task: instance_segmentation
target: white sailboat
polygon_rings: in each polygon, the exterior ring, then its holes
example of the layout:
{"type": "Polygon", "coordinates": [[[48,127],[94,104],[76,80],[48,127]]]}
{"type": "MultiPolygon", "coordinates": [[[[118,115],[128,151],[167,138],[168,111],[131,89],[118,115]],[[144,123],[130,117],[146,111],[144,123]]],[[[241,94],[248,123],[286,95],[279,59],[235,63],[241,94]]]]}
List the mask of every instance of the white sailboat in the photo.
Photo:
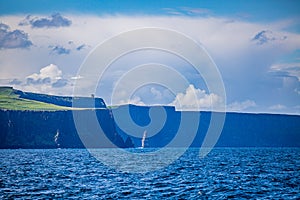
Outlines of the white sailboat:
{"type": "Polygon", "coordinates": [[[141,148],[144,148],[145,144],[145,140],[147,136],[147,131],[145,130],[143,134],[143,136],[141,142],[141,148]]]}

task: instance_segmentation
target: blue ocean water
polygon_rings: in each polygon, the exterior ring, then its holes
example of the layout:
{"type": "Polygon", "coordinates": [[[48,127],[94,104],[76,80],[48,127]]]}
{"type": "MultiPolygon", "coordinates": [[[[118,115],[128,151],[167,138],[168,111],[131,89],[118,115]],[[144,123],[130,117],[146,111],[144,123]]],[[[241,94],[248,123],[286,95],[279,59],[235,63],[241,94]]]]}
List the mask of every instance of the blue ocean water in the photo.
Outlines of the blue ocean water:
{"type": "MultiPolygon", "coordinates": [[[[65,198],[80,199],[84,198],[89,199],[196,199],[226,199],[230,198],[243,199],[300,199],[300,148],[216,148],[206,157],[200,160],[198,156],[199,149],[190,149],[179,159],[167,167],[153,172],[136,174],[119,172],[106,166],[90,155],[86,149],[63,149],[29,150],[20,149],[14,150],[0,150],[0,199],[9,199],[13,198],[20,199],[65,198]]],[[[115,157],[114,150],[105,152],[110,152],[115,157]]]]}

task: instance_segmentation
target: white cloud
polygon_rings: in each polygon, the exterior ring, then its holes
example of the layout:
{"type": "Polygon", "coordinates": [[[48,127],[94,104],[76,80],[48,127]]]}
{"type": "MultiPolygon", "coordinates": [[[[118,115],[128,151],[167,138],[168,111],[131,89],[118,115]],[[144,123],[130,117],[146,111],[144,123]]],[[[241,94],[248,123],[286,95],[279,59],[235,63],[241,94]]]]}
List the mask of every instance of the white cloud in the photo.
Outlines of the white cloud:
{"type": "MultiPolygon", "coordinates": [[[[73,22],[71,26],[63,28],[53,29],[33,29],[29,26],[22,26],[25,32],[29,33],[30,37],[35,45],[32,49],[31,53],[24,55],[24,58],[18,61],[14,61],[14,65],[22,66],[25,59],[30,64],[34,62],[35,67],[45,65],[45,60],[49,63],[54,62],[63,67],[66,72],[71,71],[70,64],[73,70],[77,70],[89,51],[75,51],[78,45],[85,44],[92,48],[107,39],[122,32],[138,28],[147,27],[158,27],[170,29],[183,33],[200,43],[202,43],[213,57],[220,68],[226,68],[226,73],[232,74],[231,69],[238,67],[246,68],[249,66],[238,61],[247,58],[252,59],[253,51],[267,58],[266,54],[274,56],[273,51],[279,51],[282,55],[294,48],[300,47],[300,36],[296,34],[280,31],[284,28],[284,24],[289,25],[290,23],[277,22],[281,25],[275,23],[266,25],[241,21],[234,21],[228,24],[228,18],[207,17],[203,18],[199,17],[193,18],[180,16],[176,17],[165,16],[153,17],[141,16],[137,17],[121,16],[109,16],[103,17],[84,15],[80,16],[70,15],[65,16],[73,22]],[[266,47],[260,48],[253,44],[251,40],[255,34],[263,30],[272,30],[272,33],[287,36],[286,40],[278,42],[274,40],[273,45],[262,45],[266,47]],[[49,45],[58,44],[68,49],[72,49],[68,58],[60,58],[55,55],[49,56],[49,45]],[[70,46],[69,41],[73,41],[75,46],[70,46]],[[274,48],[274,45],[282,45],[279,48],[274,48]]],[[[19,16],[1,16],[1,21],[6,22],[13,28],[19,28],[18,23],[25,17],[19,16]]],[[[11,63],[12,58],[16,55],[9,56],[0,51],[0,57],[3,58],[1,67],[8,67],[11,63]]],[[[44,16],[36,16],[40,19],[44,16]]],[[[257,68],[262,66],[255,65],[257,68]]]]}
{"type": "Polygon", "coordinates": [[[300,83],[300,63],[296,63],[298,62],[294,63],[287,63],[275,64],[270,67],[270,72],[275,73],[275,75],[282,76],[282,77],[291,76],[296,77],[300,83]]]}
{"type": "Polygon", "coordinates": [[[35,81],[42,80],[46,78],[50,78],[52,82],[52,80],[62,79],[62,72],[55,64],[51,64],[47,66],[42,68],[39,72],[40,73],[34,73],[26,77],[28,79],[33,79],[35,81]]]}
{"type": "Polygon", "coordinates": [[[133,97],[128,100],[120,100],[118,104],[113,104],[116,105],[131,104],[136,105],[143,106],[147,105],[141,100],[141,98],[137,96],[135,96],[133,97]]]}
{"type": "Polygon", "coordinates": [[[257,106],[255,102],[252,100],[245,100],[247,101],[239,102],[236,101],[228,105],[227,106],[226,110],[229,111],[243,111],[253,107],[256,107],[257,106]]]}
{"type": "Polygon", "coordinates": [[[282,110],[288,108],[284,105],[280,104],[275,104],[277,105],[270,106],[269,109],[274,110],[282,110]]]}
{"type": "Polygon", "coordinates": [[[151,87],[150,91],[153,95],[155,99],[159,99],[158,100],[163,98],[163,96],[161,92],[153,87],[151,87]]]}
{"type": "Polygon", "coordinates": [[[184,93],[178,93],[175,98],[175,100],[170,104],[174,106],[175,106],[176,110],[187,110],[191,111],[204,110],[214,110],[214,108],[218,108],[222,102],[223,100],[217,95],[213,93],[211,93],[207,94],[205,90],[198,89],[193,86],[195,85],[189,85],[189,86],[184,93]]]}
{"type": "Polygon", "coordinates": [[[31,74],[22,79],[14,79],[10,82],[16,89],[20,89],[20,90],[40,93],[44,93],[56,95],[64,95],[64,96],[68,95],[68,96],[72,95],[72,88],[73,82],[72,78],[68,78],[68,76],[64,75],[62,71],[58,66],[54,64],[50,64],[50,65],[44,67],[39,70],[39,72],[31,74]]]}
{"type": "Polygon", "coordinates": [[[79,75],[77,76],[72,76],[71,79],[74,80],[82,79],[83,77],[79,75]]]}

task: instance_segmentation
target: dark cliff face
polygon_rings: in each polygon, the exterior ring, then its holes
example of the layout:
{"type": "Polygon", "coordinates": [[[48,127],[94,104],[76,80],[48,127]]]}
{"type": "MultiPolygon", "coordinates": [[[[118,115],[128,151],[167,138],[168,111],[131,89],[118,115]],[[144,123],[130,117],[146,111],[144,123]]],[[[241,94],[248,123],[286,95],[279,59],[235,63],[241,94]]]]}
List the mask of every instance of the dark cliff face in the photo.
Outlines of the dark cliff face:
{"type": "MultiPolygon", "coordinates": [[[[77,148],[83,148],[84,146],[80,137],[85,134],[94,134],[92,129],[89,133],[89,123],[85,123],[87,130],[79,135],[78,134],[74,123],[72,111],[57,111],[53,112],[45,111],[5,111],[1,110],[0,113],[0,148],[77,148]]],[[[107,108],[95,111],[88,111],[91,112],[96,112],[100,126],[101,126],[107,138],[112,141],[112,143],[119,147],[125,147],[123,139],[116,133],[112,116],[107,108]]],[[[87,111],[77,111],[80,112],[89,112],[87,111]]],[[[92,146],[95,147],[103,147],[101,146],[92,146]]],[[[107,147],[113,147],[112,145],[107,147]]]]}
{"type": "MultiPolygon", "coordinates": [[[[226,116],[224,126],[218,141],[215,147],[300,147],[300,116],[268,114],[253,114],[231,113],[227,113],[226,116]]],[[[155,135],[150,137],[147,137],[145,141],[145,147],[163,147],[171,142],[178,130],[181,117],[183,112],[174,111],[176,110],[171,107],[165,107],[167,118],[163,128],[155,135]]],[[[193,147],[201,147],[202,144],[207,132],[211,119],[211,112],[201,112],[197,134],[191,145],[193,147]]],[[[150,107],[140,107],[130,105],[130,115],[132,119],[137,125],[146,127],[150,122],[149,113],[150,107]]],[[[140,132],[140,137],[134,137],[129,135],[132,133],[127,133],[116,124],[116,130],[123,138],[130,137],[133,142],[135,147],[140,147],[143,134],[143,132],[140,132]]],[[[119,114],[126,115],[125,109],[119,106],[119,114]]],[[[186,132],[187,135],[191,133],[186,132]]]]}
{"type": "Polygon", "coordinates": [[[55,148],[56,144],[54,140],[54,137],[56,133],[61,127],[54,124],[58,119],[59,121],[61,117],[61,113],[57,113],[53,115],[55,113],[49,112],[40,112],[18,111],[0,111],[1,127],[1,148],[55,148]]]}
{"type": "Polygon", "coordinates": [[[229,113],[226,117],[225,124],[221,135],[217,145],[221,147],[227,146],[234,147],[300,147],[300,116],[285,115],[271,114],[249,114],[229,113]]]}
{"type": "MultiPolygon", "coordinates": [[[[113,147],[141,147],[142,140],[144,129],[139,130],[135,137],[120,128],[116,122],[111,109],[100,109],[98,110],[78,110],[79,118],[82,123],[79,127],[74,124],[74,116],[72,111],[8,111],[0,110],[0,148],[81,148],[88,147],[92,148],[113,147]],[[93,122],[92,115],[96,115],[97,123],[93,122]],[[98,128],[95,124],[99,124],[101,128],[101,132],[98,128]],[[109,142],[105,141],[107,138],[109,142]]],[[[227,113],[224,126],[222,132],[216,145],[218,147],[300,147],[300,116],[261,114],[253,114],[227,113]]],[[[170,143],[177,133],[183,112],[178,112],[172,107],[165,107],[166,116],[166,120],[163,126],[156,134],[151,136],[147,135],[144,142],[145,147],[163,147],[170,143]]],[[[201,112],[198,131],[192,143],[191,147],[200,147],[206,134],[211,118],[211,112],[201,112]]],[[[130,106],[130,116],[134,122],[145,128],[151,121],[149,114],[150,107],[146,107],[130,106]]],[[[121,117],[127,115],[122,109],[125,107],[114,108],[120,110],[121,117]]],[[[187,130],[187,138],[190,133],[187,130]]]]}
{"type": "MultiPolygon", "coordinates": [[[[161,129],[153,136],[149,132],[146,127],[150,123],[152,123],[149,115],[149,111],[151,107],[144,106],[140,106],[128,105],[130,117],[136,124],[136,126],[145,127],[145,128],[133,133],[127,130],[123,130],[125,127],[121,127],[116,122],[116,131],[124,138],[131,138],[134,147],[142,147],[142,138],[145,130],[147,133],[146,138],[144,143],[144,147],[163,147],[169,143],[173,139],[177,132],[179,125],[181,117],[181,112],[176,112],[174,107],[165,107],[166,112],[165,123],[161,129]],[[131,135],[137,135],[140,137],[134,137],[131,135]]],[[[115,109],[118,110],[113,112],[123,117],[128,115],[126,108],[128,106],[121,106],[115,109]]],[[[161,116],[157,116],[158,120],[164,121],[164,119],[161,119],[161,116]]]]}

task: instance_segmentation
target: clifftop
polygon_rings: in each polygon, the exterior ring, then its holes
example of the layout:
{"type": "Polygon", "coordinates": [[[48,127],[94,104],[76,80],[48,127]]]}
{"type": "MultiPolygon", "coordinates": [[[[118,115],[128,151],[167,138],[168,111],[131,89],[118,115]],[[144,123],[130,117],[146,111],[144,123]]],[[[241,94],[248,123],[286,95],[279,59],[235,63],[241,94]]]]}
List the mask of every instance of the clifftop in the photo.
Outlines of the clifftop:
{"type": "Polygon", "coordinates": [[[5,110],[22,110],[45,111],[68,110],[76,109],[97,108],[107,108],[102,98],[92,97],[81,97],[59,96],[51,95],[35,93],[27,92],[20,91],[8,86],[0,87],[0,109],[5,110]],[[72,105],[75,99],[76,103],[75,106],[72,105]]]}

